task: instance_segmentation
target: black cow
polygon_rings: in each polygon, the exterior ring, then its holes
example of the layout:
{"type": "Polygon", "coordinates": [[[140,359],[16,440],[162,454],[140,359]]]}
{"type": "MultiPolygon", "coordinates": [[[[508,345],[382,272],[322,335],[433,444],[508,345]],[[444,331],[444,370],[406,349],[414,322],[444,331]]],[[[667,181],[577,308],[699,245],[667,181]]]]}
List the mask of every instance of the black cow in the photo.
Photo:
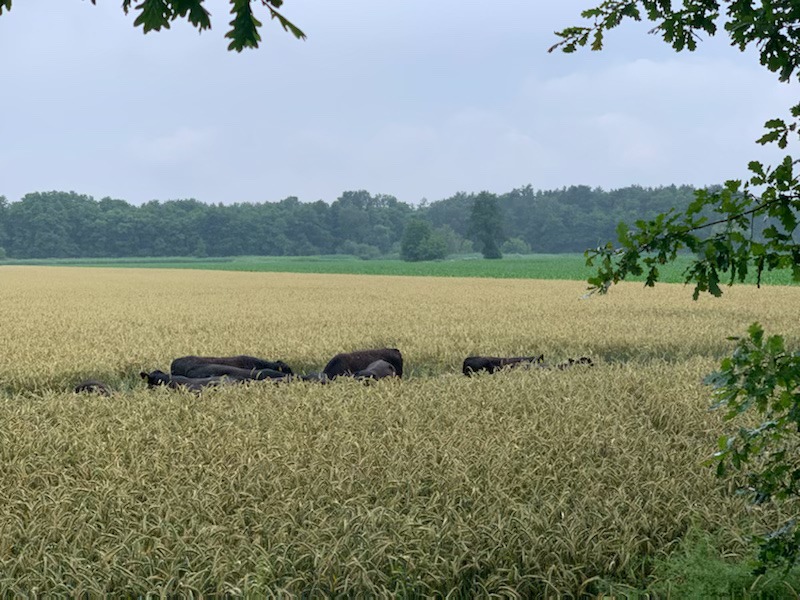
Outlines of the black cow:
{"type": "Polygon", "coordinates": [[[348,353],[340,353],[333,357],[324,368],[323,373],[328,379],[333,379],[339,376],[351,376],[358,372],[369,368],[371,364],[381,360],[390,364],[394,369],[397,376],[402,378],[403,362],[401,352],[395,348],[384,348],[380,349],[361,350],[348,353]]]}
{"type": "Polygon", "coordinates": [[[357,379],[381,379],[385,377],[391,377],[396,376],[395,368],[388,362],[384,360],[379,360],[370,364],[367,368],[354,373],[354,377],[357,379]]]}
{"type": "Polygon", "coordinates": [[[281,361],[270,361],[246,355],[237,355],[239,356],[219,357],[185,356],[173,360],[169,371],[174,375],[179,375],[189,377],[200,377],[209,375],[197,375],[205,366],[212,365],[219,365],[248,370],[261,370],[268,369],[286,375],[293,375],[292,370],[287,364],[281,361]]]}
{"type": "Polygon", "coordinates": [[[298,377],[299,381],[304,381],[315,382],[324,384],[329,382],[329,380],[325,374],[321,372],[312,372],[298,377]]]}
{"type": "Polygon", "coordinates": [[[150,373],[144,371],[140,372],[140,377],[147,380],[147,384],[149,388],[160,386],[166,386],[173,389],[184,388],[194,392],[199,392],[206,387],[215,386],[236,381],[225,377],[213,377],[193,378],[175,375],[171,375],[159,370],[156,370],[150,373]]]}
{"type": "Polygon", "coordinates": [[[259,380],[270,379],[277,380],[290,379],[292,375],[279,371],[267,368],[259,369],[246,369],[226,365],[225,364],[211,364],[199,365],[190,369],[190,377],[198,378],[228,376],[233,379],[240,380],[259,380]]]}
{"type": "Polygon", "coordinates": [[[462,370],[463,374],[468,376],[481,371],[486,371],[489,373],[493,373],[501,369],[508,367],[510,368],[523,365],[532,365],[541,366],[544,359],[543,354],[538,356],[524,357],[503,357],[473,356],[466,358],[463,363],[462,370]]]}
{"type": "Polygon", "coordinates": [[[112,396],[112,389],[105,383],[97,380],[85,380],[75,386],[74,393],[92,393],[107,396],[112,396]]]}
{"type": "Polygon", "coordinates": [[[556,364],[556,368],[563,370],[570,367],[577,365],[585,365],[590,367],[594,366],[592,359],[584,356],[577,359],[570,358],[566,361],[557,365],[556,364]]]}

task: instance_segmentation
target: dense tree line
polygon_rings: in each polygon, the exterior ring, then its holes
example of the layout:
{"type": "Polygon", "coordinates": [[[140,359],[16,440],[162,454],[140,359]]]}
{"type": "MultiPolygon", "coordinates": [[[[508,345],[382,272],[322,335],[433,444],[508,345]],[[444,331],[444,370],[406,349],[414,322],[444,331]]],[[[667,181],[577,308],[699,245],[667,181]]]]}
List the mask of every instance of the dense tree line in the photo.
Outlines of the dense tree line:
{"type": "MultiPolygon", "coordinates": [[[[622,221],[630,222],[651,217],[672,208],[683,209],[694,199],[692,186],[672,186],[653,188],[634,186],[609,191],[583,186],[577,186],[551,191],[534,191],[530,185],[498,196],[503,222],[502,227],[506,238],[523,240],[532,252],[543,253],[582,252],[614,238],[617,224],[622,221]]],[[[461,237],[468,237],[470,228],[470,209],[477,195],[459,193],[450,198],[433,203],[427,208],[426,215],[434,227],[448,225],[461,237]]]]}
{"type": "MultiPolygon", "coordinates": [[[[0,195],[0,246],[9,258],[279,255],[351,254],[366,258],[400,253],[404,230],[413,218],[425,220],[436,234],[437,244],[446,243],[448,254],[472,250],[471,211],[478,194],[461,193],[440,201],[413,206],[386,195],[372,195],[365,191],[346,192],[331,204],[321,201],[304,203],[292,196],[279,202],[222,204],[204,204],[194,200],[152,201],[136,207],[120,199],[104,198],[98,201],[86,195],[55,191],[26,194],[19,202],[8,202],[0,195]]],[[[692,187],[626,188],[610,191],[579,186],[550,191],[535,191],[529,186],[497,196],[504,238],[513,242],[508,246],[546,253],[581,252],[613,237],[617,222],[648,218],[671,207],[683,210],[694,197],[692,187]]],[[[476,250],[481,240],[475,239],[476,250]]]]}

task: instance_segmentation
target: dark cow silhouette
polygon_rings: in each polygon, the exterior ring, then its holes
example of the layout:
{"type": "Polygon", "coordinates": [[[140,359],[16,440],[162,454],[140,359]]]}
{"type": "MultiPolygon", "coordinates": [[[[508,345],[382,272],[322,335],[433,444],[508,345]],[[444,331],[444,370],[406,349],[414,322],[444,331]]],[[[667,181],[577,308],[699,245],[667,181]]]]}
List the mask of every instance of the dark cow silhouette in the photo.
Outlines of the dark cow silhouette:
{"type": "Polygon", "coordinates": [[[585,365],[590,367],[595,366],[591,358],[585,356],[577,359],[570,358],[566,361],[558,364],[556,367],[558,369],[563,370],[572,366],[579,365],[585,365]]]}
{"type": "Polygon", "coordinates": [[[379,379],[396,376],[395,368],[388,362],[384,360],[379,360],[370,364],[367,368],[354,373],[354,377],[358,379],[379,379]]]}
{"type": "Polygon", "coordinates": [[[158,370],[148,373],[144,371],[140,372],[140,377],[147,380],[147,384],[149,388],[160,386],[166,386],[173,389],[184,388],[194,392],[200,392],[204,387],[216,386],[227,383],[231,383],[238,380],[222,377],[213,377],[193,378],[176,375],[171,375],[158,370]]]}
{"type": "Polygon", "coordinates": [[[85,380],[75,386],[74,391],[76,393],[92,393],[107,396],[112,396],[112,389],[106,383],[96,380],[85,380]]]}
{"type": "Polygon", "coordinates": [[[472,356],[465,359],[463,363],[462,370],[463,374],[468,376],[481,371],[486,371],[491,374],[503,368],[510,367],[508,368],[524,365],[533,365],[540,366],[543,362],[544,358],[543,354],[538,356],[524,357],[502,357],[480,356],[472,356]]]}
{"type": "Polygon", "coordinates": [[[285,375],[293,375],[292,370],[287,364],[281,361],[270,361],[246,355],[237,355],[239,356],[219,357],[187,356],[173,359],[170,369],[171,374],[192,377],[209,376],[196,374],[209,365],[219,365],[248,370],[261,370],[268,369],[279,372],[285,375]]]}
{"type": "Polygon", "coordinates": [[[329,382],[329,380],[325,374],[321,372],[314,372],[296,377],[301,381],[306,381],[322,383],[324,384],[329,382]]]}
{"type": "Polygon", "coordinates": [[[381,349],[370,349],[338,354],[331,359],[324,368],[323,373],[328,379],[333,379],[339,376],[351,376],[358,372],[369,368],[371,364],[381,360],[390,364],[394,369],[397,376],[402,378],[403,362],[401,352],[395,348],[383,348],[381,349]]]}
{"type": "Polygon", "coordinates": [[[268,368],[258,369],[248,369],[235,367],[222,364],[206,364],[197,366],[191,369],[189,377],[194,378],[216,377],[225,376],[238,380],[256,380],[273,379],[278,380],[291,378],[292,375],[268,368]]]}

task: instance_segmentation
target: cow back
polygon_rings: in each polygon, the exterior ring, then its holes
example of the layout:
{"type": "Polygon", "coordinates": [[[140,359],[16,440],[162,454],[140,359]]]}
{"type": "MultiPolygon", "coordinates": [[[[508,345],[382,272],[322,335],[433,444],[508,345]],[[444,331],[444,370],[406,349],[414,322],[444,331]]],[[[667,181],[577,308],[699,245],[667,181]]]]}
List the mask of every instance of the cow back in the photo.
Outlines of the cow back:
{"type": "Polygon", "coordinates": [[[482,356],[472,356],[465,359],[462,366],[462,371],[464,375],[470,376],[474,373],[485,371],[492,373],[505,367],[511,367],[523,364],[541,364],[543,360],[543,354],[538,356],[522,357],[504,357],[482,356]]]}
{"type": "Polygon", "coordinates": [[[338,376],[353,375],[368,368],[373,363],[382,360],[391,365],[398,377],[402,377],[403,367],[403,360],[401,352],[395,348],[384,348],[380,349],[370,349],[338,354],[331,359],[324,368],[323,373],[327,378],[332,379],[338,376]]]}
{"type": "Polygon", "coordinates": [[[292,369],[282,361],[270,361],[247,355],[236,355],[238,356],[218,357],[188,356],[181,357],[172,361],[170,372],[174,375],[194,377],[205,376],[198,373],[204,373],[203,368],[212,365],[217,365],[250,371],[255,370],[260,371],[266,369],[279,372],[284,375],[292,375],[292,369]]]}

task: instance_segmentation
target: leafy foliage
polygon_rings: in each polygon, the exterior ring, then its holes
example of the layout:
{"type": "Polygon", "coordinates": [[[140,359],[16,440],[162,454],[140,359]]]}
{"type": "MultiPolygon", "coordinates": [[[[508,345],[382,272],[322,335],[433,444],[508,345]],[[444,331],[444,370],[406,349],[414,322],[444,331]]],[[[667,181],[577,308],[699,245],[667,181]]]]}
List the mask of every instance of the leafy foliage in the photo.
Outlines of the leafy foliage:
{"type": "MultiPolygon", "coordinates": [[[[126,15],[133,9],[137,14],[133,26],[141,26],[144,33],[170,28],[171,23],[179,19],[184,19],[200,31],[211,29],[210,14],[203,5],[203,0],[144,0],[132,7],[134,0],[123,0],[122,7],[126,15]]],[[[253,0],[229,0],[233,17],[230,23],[231,28],[224,36],[231,40],[228,49],[240,52],[246,48],[257,48],[261,39],[259,29],[262,24],[254,15],[251,4],[253,0]]],[[[305,34],[277,10],[283,6],[283,0],[258,0],[266,9],[271,19],[277,20],[283,29],[298,39],[305,39],[305,34]]],[[[11,8],[11,0],[0,0],[0,14],[11,8]]],[[[91,0],[92,4],[96,4],[96,0],[91,0]]]]}
{"type": "Polygon", "coordinates": [[[704,291],[716,296],[723,294],[719,285],[723,273],[728,273],[728,284],[744,281],[750,269],[755,269],[759,284],[764,270],[791,268],[796,281],[800,281],[800,246],[793,238],[800,212],[800,190],[793,160],[788,156],[777,168],[770,169],[757,162],[750,162],[752,176],[748,182],[729,180],[719,191],[697,190],[695,201],[683,212],[671,210],[648,221],[637,221],[633,230],[621,222],[617,229],[620,248],[610,243],[586,252],[588,266],[598,265],[597,273],[589,279],[591,290],[605,292],[612,283],[616,283],[630,275],[641,275],[646,272],[646,285],[653,286],[659,277],[659,266],[674,261],[680,251],[689,249],[695,256],[695,260],[685,273],[686,283],[695,282],[694,298],[704,291]],[[760,236],[756,237],[755,218],[761,218],[765,223],[760,236]],[[751,190],[756,186],[765,187],[760,197],[755,197],[751,190]],[[709,211],[722,217],[711,221],[706,215],[709,211]]]}
{"type": "Polygon", "coordinates": [[[752,567],[752,554],[748,552],[725,552],[720,550],[725,541],[714,535],[692,528],[683,538],[674,550],[665,556],[656,559],[651,583],[641,588],[627,588],[612,584],[601,587],[605,597],[633,599],[658,598],[749,600],[772,600],[793,597],[793,590],[800,589],[800,568],[788,573],[754,574],[752,567]]]}
{"type": "MultiPolygon", "coordinates": [[[[619,249],[610,243],[586,253],[588,266],[598,265],[597,274],[589,279],[590,291],[606,292],[612,283],[646,272],[646,285],[652,286],[659,277],[659,266],[675,260],[682,249],[691,251],[695,258],[685,272],[685,281],[695,283],[694,299],[703,291],[719,297],[722,273],[727,275],[729,284],[744,280],[750,268],[755,269],[759,284],[764,270],[792,268],[794,280],[800,282],[800,244],[794,238],[800,219],[800,180],[795,173],[796,160],[787,155],[775,168],[753,161],[748,166],[751,175],[746,181],[730,180],[719,190],[697,190],[696,199],[685,212],[669,211],[649,221],[638,221],[634,230],[623,224],[618,227],[619,249]],[[711,221],[699,215],[704,208],[710,208],[722,218],[711,221]],[[756,218],[764,222],[763,240],[754,238],[756,218]]],[[[724,477],[729,465],[746,471],[755,501],[799,499],[800,465],[796,458],[800,445],[800,360],[797,353],[788,354],[782,336],[765,337],[757,323],[749,328],[749,338],[740,341],[732,357],[723,361],[721,370],[708,378],[720,398],[716,406],[726,406],[728,419],[753,411],[763,421],[753,429],[742,427],[736,437],[720,439],[718,474],[724,477]]],[[[657,24],[651,32],[660,34],[676,51],[695,49],[702,33],[714,35],[721,22],[733,45],[742,50],[755,45],[762,65],[787,83],[797,74],[800,63],[800,4],[794,0],[735,0],[724,3],[713,0],[674,3],[670,0],[608,0],[581,14],[594,22],[589,27],[571,27],[556,34],[563,39],[551,48],[570,52],[589,44],[595,50],[603,49],[604,33],[627,19],[647,19],[657,24]]],[[[800,529],[795,519],[759,539],[761,569],[784,562],[790,566],[800,558],[800,529]]],[[[799,132],[800,103],[789,109],[793,120],[771,119],[765,123],[766,132],[757,143],[775,143],[785,149],[791,137],[799,132]]]]}
{"type": "MultiPolygon", "coordinates": [[[[697,190],[695,202],[684,212],[669,211],[650,221],[638,221],[632,232],[627,225],[620,225],[618,232],[621,248],[616,248],[610,243],[587,252],[588,266],[599,265],[597,275],[590,279],[591,290],[603,292],[629,274],[638,275],[647,270],[647,286],[658,280],[658,266],[674,259],[679,251],[687,249],[695,253],[698,261],[686,272],[686,281],[695,283],[695,299],[701,291],[720,296],[720,273],[729,273],[729,284],[742,280],[751,265],[760,275],[764,270],[791,266],[800,281],[800,246],[793,238],[800,212],[800,183],[795,174],[795,160],[788,155],[777,167],[771,168],[754,161],[748,166],[752,174],[748,181],[730,180],[719,190],[697,190]],[[758,217],[768,221],[765,232],[766,242],[755,242],[752,233],[758,217]],[[704,207],[725,216],[715,222],[698,216],[704,207]],[[697,233],[713,226],[722,226],[703,238],[697,233]]],[[[640,20],[644,17],[656,23],[651,33],[658,33],[677,51],[695,49],[700,33],[714,35],[721,17],[732,44],[742,50],[753,44],[758,47],[762,64],[785,81],[790,81],[800,64],[800,27],[800,5],[790,0],[764,0],[758,7],[751,1],[730,1],[723,16],[720,1],[700,0],[674,7],[672,0],[606,0],[595,8],[583,11],[582,17],[594,20],[591,26],[568,28],[555,34],[563,39],[549,49],[573,52],[580,46],[591,45],[592,50],[602,50],[605,33],[627,19],[640,20]]],[[[768,132],[758,140],[761,144],[775,142],[783,149],[787,146],[789,133],[798,133],[798,123],[771,118],[765,125],[768,132]]],[[[794,118],[800,117],[799,104],[789,110],[794,118]]]]}
{"type": "Polygon", "coordinates": [[[566,52],[574,52],[580,46],[590,45],[593,50],[602,50],[605,32],[616,27],[625,19],[640,21],[645,17],[656,24],[651,33],[658,34],[677,51],[696,49],[701,34],[716,35],[720,21],[733,44],[742,51],[752,45],[757,47],[762,65],[779,75],[780,81],[789,81],[800,65],[800,31],[797,26],[800,16],[800,5],[794,0],[736,0],[724,2],[717,0],[693,0],[689,2],[666,0],[605,0],[598,6],[581,13],[584,18],[594,20],[591,26],[569,27],[555,34],[563,39],[550,48],[550,52],[559,48],[566,52]]]}
{"type": "MultiPolygon", "coordinates": [[[[759,505],[771,499],[786,500],[800,496],[800,459],[797,433],[800,429],[800,352],[787,352],[783,337],[778,335],[765,337],[763,327],[754,323],[748,330],[748,338],[735,338],[738,344],[731,357],[724,359],[720,370],[708,376],[705,381],[713,386],[717,400],[713,408],[726,409],[725,419],[729,420],[754,410],[762,421],[755,427],[742,426],[734,436],[722,436],[719,440],[719,450],[715,455],[718,476],[725,476],[732,469],[745,471],[748,485],[744,488],[759,505]]],[[[800,550],[800,532],[797,528],[796,520],[792,519],[781,528],[761,538],[761,565],[786,563],[790,567],[797,561],[800,550]]]]}
{"type": "Polygon", "coordinates": [[[501,248],[502,251],[509,254],[529,254],[531,249],[529,245],[522,239],[518,237],[508,239],[504,242],[501,248]]]}
{"type": "Polygon", "coordinates": [[[447,243],[443,236],[434,230],[428,222],[419,218],[415,218],[410,220],[406,227],[401,244],[401,258],[406,261],[423,261],[441,259],[447,255],[447,243]]]}

